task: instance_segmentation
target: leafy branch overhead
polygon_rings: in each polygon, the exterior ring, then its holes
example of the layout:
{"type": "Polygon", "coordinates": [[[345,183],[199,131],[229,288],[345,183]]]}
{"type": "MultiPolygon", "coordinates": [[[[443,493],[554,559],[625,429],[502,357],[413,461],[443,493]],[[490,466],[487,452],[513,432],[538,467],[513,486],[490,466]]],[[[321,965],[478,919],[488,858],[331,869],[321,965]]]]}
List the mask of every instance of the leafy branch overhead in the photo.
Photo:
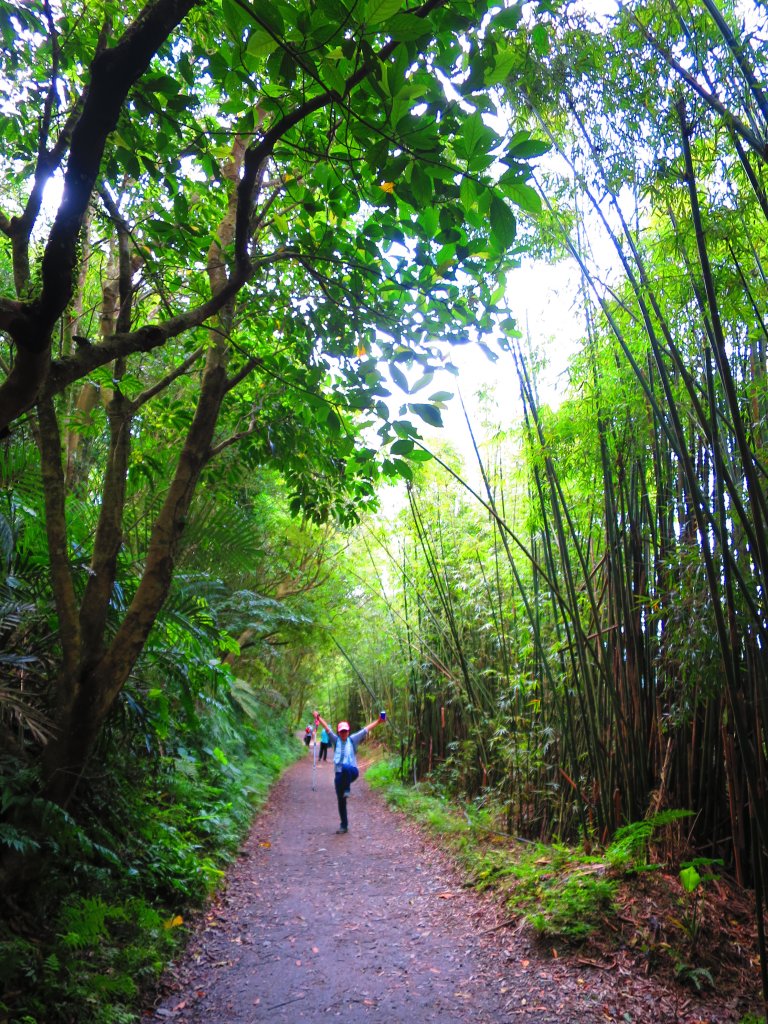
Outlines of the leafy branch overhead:
{"type": "Polygon", "coordinates": [[[16,187],[5,190],[0,225],[11,244],[15,293],[0,300],[0,325],[11,340],[15,363],[0,388],[0,425],[6,427],[43,395],[56,393],[118,358],[181,345],[236,297],[242,321],[234,335],[240,362],[251,357],[263,374],[279,337],[281,352],[340,375],[371,408],[382,392],[351,367],[356,354],[375,352],[389,359],[435,360],[435,340],[462,342],[493,327],[493,297],[511,264],[516,224],[510,202],[526,206],[529,169],[519,147],[486,123],[496,108],[485,84],[497,68],[494,23],[477,4],[430,2],[412,10],[393,2],[369,2],[350,12],[334,1],[316,5],[225,0],[222,6],[157,0],[143,8],[121,36],[63,13],[58,20],[42,8],[19,11],[3,4],[6,35],[23,41],[30,63],[14,68],[29,117],[20,121],[7,105],[1,123],[14,155],[5,166],[16,187]],[[121,218],[134,271],[124,278],[121,304],[131,308],[120,329],[97,339],[91,325],[51,360],[54,334],[70,318],[83,256],[82,234],[91,210],[98,220],[121,218]],[[234,180],[223,169],[235,146],[240,151],[233,239],[224,246],[219,233],[234,180]],[[49,225],[41,201],[47,182],[63,172],[62,202],[49,225]],[[215,250],[224,272],[211,292],[202,272],[215,250]],[[31,245],[40,234],[47,235],[38,268],[31,245]],[[482,19],[482,49],[475,40],[482,19]]]}

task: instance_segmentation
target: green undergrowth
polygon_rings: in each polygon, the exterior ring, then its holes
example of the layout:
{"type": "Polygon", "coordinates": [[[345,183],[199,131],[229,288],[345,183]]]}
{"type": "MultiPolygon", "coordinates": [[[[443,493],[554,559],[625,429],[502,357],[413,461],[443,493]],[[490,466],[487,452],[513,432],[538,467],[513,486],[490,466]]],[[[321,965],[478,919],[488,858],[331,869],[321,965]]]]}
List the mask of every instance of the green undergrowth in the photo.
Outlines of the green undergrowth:
{"type": "MultiPolygon", "coordinates": [[[[723,951],[718,943],[714,961],[711,948],[700,955],[705,926],[703,913],[709,885],[717,878],[722,862],[701,856],[677,864],[677,886],[670,886],[670,865],[658,862],[668,840],[673,850],[681,821],[691,816],[688,810],[668,810],[617,830],[608,846],[590,854],[583,847],[533,842],[501,832],[491,807],[464,803],[428,781],[414,785],[402,783],[399,759],[378,762],[367,770],[366,779],[372,787],[380,789],[388,803],[432,831],[462,869],[468,886],[480,891],[491,891],[512,922],[525,922],[548,947],[581,945],[590,940],[593,948],[602,951],[618,942],[635,951],[647,971],[663,972],[684,988],[698,992],[717,988],[716,971],[723,951]],[[642,887],[646,885],[654,900],[653,933],[647,929],[648,917],[641,913],[637,929],[623,907],[628,892],[634,904],[642,887]],[[664,867],[663,878],[654,879],[654,872],[664,867]]],[[[768,1024],[763,1016],[747,1013],[739,1024],[768,1024]]]]}
{"type": "Polygon", "coordinates": [[[470,885],[481,891],[492,889],[499,896],[507,911],[526,920],[538,935],[549,940],[581,941],[603,927],[605,919],[614,913],[617,891],[621,880],[629,874],[650,869],[647,861],[649,846],[654,830],[683,816],[687,812],[674,812],[619,830],[612,845],[595,857],[576,847],[528,842],[496,831],[491,811],[470,805],[457,810],[457,802],[442,795],[427,784],[403,785],[399,779],[397,762],[379,762],[368,770],[366,778],[373,787],[381,788],[388,803],[436,832],[465,871],[470,885]]]}
{"type": "Polygon", "coordinates": [[[187,922],[217,888],[252,819],[279,773],[301,752],[285,721],[270,720],[266,710],[259,727],[231,719],[224,734],[175,745],[174,752],[142,758],[136,748],[127,756],[110,755],[101,779],[90,785],[73,813],[27,796],[32,787],[19,766],[0,759],[0,796],[3,814],[0,826],[0,850],[22,880],[12,897],[5,892],[0,923],[0,1024],[127,1024],[138,1020],[141,1005],[187,934],[187,922]]]}

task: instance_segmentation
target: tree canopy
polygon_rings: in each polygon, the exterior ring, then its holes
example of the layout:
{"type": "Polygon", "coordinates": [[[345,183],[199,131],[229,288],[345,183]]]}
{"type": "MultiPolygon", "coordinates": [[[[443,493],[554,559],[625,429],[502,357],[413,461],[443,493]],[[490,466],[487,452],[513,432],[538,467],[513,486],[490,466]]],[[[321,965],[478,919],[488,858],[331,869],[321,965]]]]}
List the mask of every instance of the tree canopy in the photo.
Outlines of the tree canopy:
{"type": "Polygon", "coordinates": [[[13,86],[0,107],[0,125],[6,144],[0,168],[0,230],[3,240],[1,429],[33,433],[39,452],[55,609],[61,643],[56,737],[47,748],[49,794],[66,800],[106,714],[141,652],[170,587],[178,546],[196,490],[218,472],[214,463],[235,448],[230,472],[267,464],[284,474],[296,514],[350,523],[371,502],[378,475],[410,477],[418,420],[438,424],[445,394],[428,390],[432,370],[445,359],[446,345],[497,332],[506,274],[515,261],[515,203],[529,204],[529,159],[545,149],[527,131],[515,132],[494,90],[503,77],[497,37],[521,18],[520,8],[435,0],[411,8],[396,0],[297,2],[157,0],[146,4],[41,3],[0,5],[2,79],[13,86]],[[141,515],[144,534],[129,552],[138,573],[118,626],[106,631],[130,520],[141,515]],[[400,387],[412,366],[420,370],[398,415],[390,411],[387,376],[400,387]],[[152,480],[151,507],[136,511],[137,476],[152,480]],[[92,505],[85,530],[72,519],[81,502],[92,505]]]}

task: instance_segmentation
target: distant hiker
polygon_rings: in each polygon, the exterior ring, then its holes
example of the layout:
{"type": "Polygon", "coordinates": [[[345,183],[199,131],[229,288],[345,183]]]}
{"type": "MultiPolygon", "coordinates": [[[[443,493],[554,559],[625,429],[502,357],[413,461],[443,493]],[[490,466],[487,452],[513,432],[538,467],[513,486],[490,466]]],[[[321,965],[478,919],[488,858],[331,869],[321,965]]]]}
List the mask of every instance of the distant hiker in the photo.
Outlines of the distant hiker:
{"type": "Polygon", "coordinates": [[[320,734],[320,749],[318,757],[319,761],[327,761],[327,754],[330,743],[330,738],[327,730],[323,728],[320,734]]]}
{"type": "Polygon", "coordinates": [[[340,819],[340,826],[337,830],[337,834],[346,834],[348,830],[347,799],[351,785],[359,776],[356,759],[356,751],[359,744],[365,740],[371,730],[386,720],[385,712],[381,712],[380,717],[358,731],[350,735],[350,727],[347,721],[338,722],[337,732],[333,731],[326,721],[315,711],[315,718],[325,729],[334,745],[334,761],[335,771],[334,782],[340,819]]]}
{"type": "Polygon", "coordinates": [[[308,749],[312,740],[312,726],[308,725],[305,730],[303,737],[303,742],[308,749]]]}

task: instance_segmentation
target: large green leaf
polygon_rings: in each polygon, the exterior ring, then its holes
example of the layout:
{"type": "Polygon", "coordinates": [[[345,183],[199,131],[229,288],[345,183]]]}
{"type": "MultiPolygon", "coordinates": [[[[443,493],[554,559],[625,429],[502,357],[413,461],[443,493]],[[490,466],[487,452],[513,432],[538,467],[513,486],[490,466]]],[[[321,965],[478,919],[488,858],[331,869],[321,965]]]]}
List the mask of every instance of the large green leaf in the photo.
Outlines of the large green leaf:
{"type": "Polygon", "coordinates": [[[429,35],[429,26],[426,20],[413,14],[402,13],[390,18],[387,25],[387,31],[393,38],[405,42],[412,42],[429,35]]]}
{"type": "Polygon", "coordinates": [[[523,138],[517,137],[517,142],[514,138],[511,143],[506,152],[506,156],[515,160],[524,160],[543,155],[551,150],[551,143],[544,140],[536,139],[529,137],[527,133],[522,133],[523,138]]]}
{"type": "Polygon", "coordinates": [[[494,56],[494,60],[492,65],[487,71],[485,77],[485,83],[490,86],[501,84],[508,80],[513,70],[520,66],[521,58],[519,51],[515,48],[511,47],[506,47],[499,50],[494,56]]]}
{"type": "Polygon", "coordinates": [[[426,204],[432,199],[433,193],[433,183],[431,177],[420,168],[418,164],[414,164],[412,170],[410,184],[415,199],[420,207],[426,204]]]}
{"type": "Polygon", "coordinates": [[[434,377],[434,372],[430,371],[425,374],[411,386],[410,393],[413,394],[427,386],[431,383],[434,377]]]}
{"type": "Polygon", "coordinates": [[[522,182],[508,184],[504,189],[505,196],[522,209],[530,213],[537,214],[541,213],[542,207],[541,195],[532,187],[522,182]]]}
{"type": "Polygon", "coordinates": [[[532,28],[531,37],[535,52],[540,56],[545,56],[549,51],[549,33],[546,24],[539,23],[532,28]]]}
{"type": "Polygon", "coordinates": [[[391,18],[398,13],[403,5],[403,0],[367,0],[365,8],[364,19],[365,23],[369,25],[378,24],[391,18]]]}
{"type": "Polygon", "coordinates": [[[421,448],[414,448],[404,456],[410,461],[420,463],[431,461],[434,457],[432,453],[421,448]]]}
{"type": "Polygon", "coordinates": [[[421,403],[408,403],[408,410],[413,413],[432,426],[439,427],[443,427],[442,417],[439,410],[432,405],[421,403]]]}
{"type": "Polygon", "coordinates": [[[508,206],[499,196],[495,195],[491,198],[490,211],[490,222],[491,236],[501,249],[506,249],[514,243],[516,236],[516,219],[508,206]]]}
{"type": "Polygon", "coordinates": [[[465,120],[461,133],[455,141],[456,150],[459,155],[468,159],[477,155],[486,155],[498,140],[496,134],[483,121],[481,111],[476,111],[465,120]]]}
{"type": "Polygon", "coordinates": [[[391,453],[397,455],[408,455],[413,451],[415,442],[411,439],[397,439],[390,447],[391,453]]]}
{"type": "Polygon", "coordinates": [[[249,56],[260,58],[267,56],[277,48],[278,43],[274,36],[261,28],[255,28],[249,35],[246,51],[249,56]]]}
{"type": "Polygon", "coordinates": [[[390,375],[393,381],[400,389],[406,393],[409,393],[409,387],[407,379],[404,373],[392,362],[389,367],[390,375]]]}

